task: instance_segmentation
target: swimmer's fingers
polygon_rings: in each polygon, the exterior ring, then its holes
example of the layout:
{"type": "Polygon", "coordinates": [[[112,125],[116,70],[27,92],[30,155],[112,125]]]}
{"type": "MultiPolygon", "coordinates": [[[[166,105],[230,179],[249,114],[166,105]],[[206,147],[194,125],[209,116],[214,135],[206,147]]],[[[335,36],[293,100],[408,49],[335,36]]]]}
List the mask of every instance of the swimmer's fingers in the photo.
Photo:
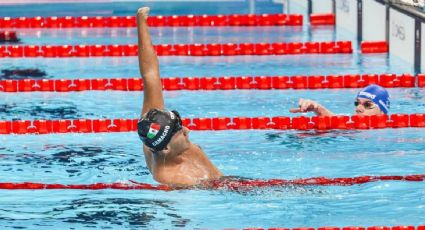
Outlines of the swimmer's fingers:
{"type": "Polygon", "coordinates": [[[146,18],[146,16],[147,18],[150,10],[150,9],[149,7],[142,7],[138,9],[137,14],[146,18]]]}
{"type": "Polygon", "coordinates": [[[291,113],[302,113],[303,111],[302,112],[300,108],[293,108],[289,110],[291,113]]]}

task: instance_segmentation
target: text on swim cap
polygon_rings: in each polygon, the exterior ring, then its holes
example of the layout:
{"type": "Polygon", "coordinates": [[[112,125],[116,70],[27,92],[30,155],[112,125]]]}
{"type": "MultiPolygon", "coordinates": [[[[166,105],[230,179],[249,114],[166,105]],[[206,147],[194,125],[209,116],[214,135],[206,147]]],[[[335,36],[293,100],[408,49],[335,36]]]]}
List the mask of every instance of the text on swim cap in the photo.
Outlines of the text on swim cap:
{"type": "Polygon", "coordinates": [[[153,146],[157,146],[159,144],[164,140],[168,133],[170,128],[171,127],[167,125],[166,127],[165,125],[164,131],[159,138],[159,139],[152,143],[153,146]]]}
{"type": "Polygon", "coordinates": [[[374,98],[375,100],[376,95],[366,92],[363,91],[358,94],[364,96],[373,100],[374,98]]]}

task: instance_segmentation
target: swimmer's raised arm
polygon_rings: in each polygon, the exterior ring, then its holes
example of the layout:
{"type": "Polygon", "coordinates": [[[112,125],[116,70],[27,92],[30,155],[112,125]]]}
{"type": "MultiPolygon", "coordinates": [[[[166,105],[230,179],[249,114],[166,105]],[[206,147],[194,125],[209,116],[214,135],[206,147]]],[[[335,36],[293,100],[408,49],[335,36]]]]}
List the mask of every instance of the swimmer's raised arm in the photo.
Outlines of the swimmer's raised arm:
{"type": "Polygon", "coordinates": [[[334,116],[335,114],[327,109],[327,108],[323,106],[317,102],[312,100],[307,99],[303,99],[301,98],[298,103],[299,107],[297,108],[293,108],[289,110],[290,112],[295,113],[313,112],[318,116],[334,116]]]}
{"type": "Polygon", "coordinates": [[[137,17],[138,43],[138,54],[140,73],[143,79],[144,87],[144,98],[143,105],[142,114],[144,114],[153,108],[162,109],[164,108],[164,103],[162,91],[162,85],[160,80],[159,61],[153,46],[150,35],[149,30],[147,23],[147,19],[149,12],[149,7],[144,7],[139,9],[138,8],[137,17]]]}

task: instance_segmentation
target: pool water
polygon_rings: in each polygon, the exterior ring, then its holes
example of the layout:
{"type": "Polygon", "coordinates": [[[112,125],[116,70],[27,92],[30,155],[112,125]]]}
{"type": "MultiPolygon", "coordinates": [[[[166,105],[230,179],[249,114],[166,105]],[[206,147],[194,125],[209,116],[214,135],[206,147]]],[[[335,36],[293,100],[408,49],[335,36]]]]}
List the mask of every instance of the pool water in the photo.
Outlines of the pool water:
{"type": "MultiPolygon", "coordinates": [[[[0,229],[141,229],[213,229],[259,227],[295,227],[401,225],[419,225],[425,223],[425,187],[423,182],[383,181],[350,186],[290,186],[255,189],[243,192],[193,189],[175,191],[115,190],[0,190],[0,229]]],[[[226,175],[265,179],[291,179],[317,177],[353,177],[367,175],[408,175],[425,173],[425,134],[421,128],[398,129],[334,131],[294,131],[264,130],[192,131],[190,135],[193,142],[200,145],[215,165],[226,175]]],[[[0,182],[27,182],[74,184],[107,183],[135,181],[156,184],[146,167],[141,143],[136,133],[103,133],[95,134],[0,135],[0,182]]],[[[402,61],[390,62],[387,54],[362,55],[361,54],[267,56],[205,57],[160,57],[162,77],[215,76],[298,75],[365,73],[413,73],[402,61]]],[[[313,98],[339,114],[352,114],[356,89],[321,90],[288,90],[170,91],[164,93],[167,108],[179,110],[183,117],[254,116],[298,116],[287,111],[296,106],[299,98],[313,98]]],[[[0,120],[15,120],[19,119],[138,118],[143,98],[143,92],[97,91],[63,93],[0,93],[0,120]]],[[[297,28],[258,27],[252,28],[152,28],[154,43],[171,43],[252,42],[354,40],[354,36],[344,31],[337,31],[332,27],[312,28],[306,26],[297,28]]],[[[132,77],[139,77],[137,57],[103,58],[66,58],[0,59],[0,70],[22,68],[37,68],[47,73],[41,78],[58,79],[132,77]]],[[[136,44],[135,28],[127,29],[100,29],[84,32],[80,29],[56,30],[19,30],[23,44],[136,44]]],[[[47,4],[32,11],[21,11],[35,6],[29,5],[0,7],[0,16],[43,15],[131,15],[141,4],[132,2],[127,4],[83,4],[65,5],[47,4]]],[[[247,13],[247,2],[241,1],[212,7],[211,3],[174,3],[166,8],[164,3],[150,3],[152,14],[247,13]]],[[[425,113],[424,89],[390,89],[392,113],[425,113]]],[[[282,5],[267,1],[257,1],[256,13],[281,13],[282,5]]]]}

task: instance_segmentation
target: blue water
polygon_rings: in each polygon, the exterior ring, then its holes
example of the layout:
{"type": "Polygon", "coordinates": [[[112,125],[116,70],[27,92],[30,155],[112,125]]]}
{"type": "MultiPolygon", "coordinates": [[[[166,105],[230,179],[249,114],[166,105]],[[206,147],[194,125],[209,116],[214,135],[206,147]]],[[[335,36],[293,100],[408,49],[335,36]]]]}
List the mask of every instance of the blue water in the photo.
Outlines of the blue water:
{"type": "MultiPolygon", "coordinates": [[[[0,229],[213,229],[259,227],[307,227],[364,225],[417,225],[425,223],[424,182],[393,182],[389,181],[342,187],[332,186],[294,186],[258,189],[242,193],[218,190],[148,191],[128,191],[110,190],[88,191],[79,190],[17,191],[0,190],[0,229]]],[[[425,173],[425,135],[422,129],[408,128],[359,131],[331,131],[327,132],[305,131],[250,130],[246,131],[191,131],[191,140],[202,147],[213,162],[225,175],[267,179],[276,178],[291,179],[323,176],[328,177],[353,177],[365,175],[404,175],[425,173]]],[[[0,135],[0,182],[26,182],[76,184],[126,182],[130,180],[155,184],[146,166],[139,139],[135,133],[104,133],[98,134],[12,135],[0,135]]],[[[203,57],[160,57],[161,73],[164,77],[206,76],[347,74],[352,73],[413,73],[402,61],[390,62],[387,55],[360,55],[356,52],[351,55],[301,55],[279,56],[203,57]]],[[[298,98],[309,98],[317,100],[336,113],[352,115],[356,89],[332,90],[283,90],[181,91],[165,92],[166,106],[179,111],[185,117],[250,116],[296,116],[287,111],[297,105],[298,98]]],[[[142,92],[87,91],[76,93],[0,93],[0,121],[21,119],[134,118],[139,117],[143,96],[142,92]]],[[[356,40],[353,35],[331,27],[311,28],[306,26],[301,28],[157,28],[152,30],[154,43],[262,42],[294,41],[356,40]]],[[[139,77],[137,57],[122,58],[16,59],[0,59],[0,70],[13,69],[36,68],[47,73],[43,78],[58,79],[132,77],[139,77]]],[[[20,30],[23,44],[124,44],[136,42],[135,29],[71,30],[20,30]]],[[[0,8],[0,15],[131,15],[141,3],[115,3],[111,4],[76,4],[9,6],[0,8]],[[31,8],[35,11],[22,11],[31,8]]],[[[195,10],[204,13],[243,13],[247,11],[247,1],[217,4],[211,7],[211,3],[193,3],[189,9],[186,3],[148,3],[156,14],[188,14],[195,10]]],[[[424,89],[390,89],[392,113],[425,113],[424,89]]],[[[282,6],[268,1],[258,1],[257,13],[280,12],[282,6]]]]}

